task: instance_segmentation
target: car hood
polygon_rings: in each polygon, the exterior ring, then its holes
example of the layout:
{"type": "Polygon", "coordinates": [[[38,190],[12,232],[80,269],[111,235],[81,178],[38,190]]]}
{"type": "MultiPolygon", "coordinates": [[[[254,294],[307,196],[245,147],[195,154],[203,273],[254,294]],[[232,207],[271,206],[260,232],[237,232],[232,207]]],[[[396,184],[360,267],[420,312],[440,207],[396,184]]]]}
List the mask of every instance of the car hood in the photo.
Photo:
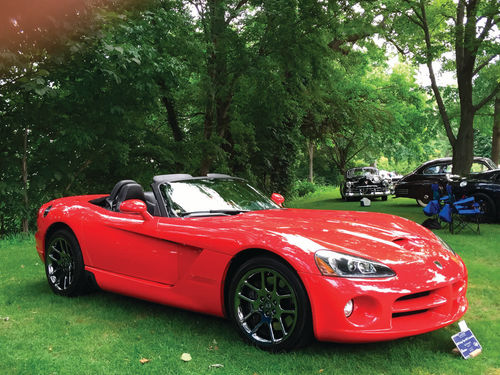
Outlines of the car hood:
{"type": "Polygon", "coordinates": [[[459,257],[443,246],[438,238],[430,231],[414,222],[397,216],[379,213],[346,211],[290,209],[251,212],[231,217],[220,218],[221,222],[230,221],[232,229],[245,233],[250,233],[256,246],[260,246],[273,249],[279,241],[281,249],[293,257],[301,257],[297,251],[312,254],[321,249],[332,250],[382,262],[397,271],[403,271],[410,277],[417,267],[425,269],[435,267],[432,263],[437,261],[442,265],[452,264],[455,273],[460,270],[464,271],[463,264],[459,257]]]}

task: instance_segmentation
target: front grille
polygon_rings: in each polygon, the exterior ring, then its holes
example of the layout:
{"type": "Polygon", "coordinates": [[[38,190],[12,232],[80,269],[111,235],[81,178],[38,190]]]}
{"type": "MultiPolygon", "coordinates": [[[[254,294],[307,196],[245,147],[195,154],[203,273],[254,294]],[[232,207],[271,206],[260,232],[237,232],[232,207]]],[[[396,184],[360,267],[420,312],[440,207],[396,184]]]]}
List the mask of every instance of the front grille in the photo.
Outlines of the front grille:
{"type": "Polygon", "coordinates": [[[392,307],[392,318],[399,318],[424,313],[430,310],[439,308],[447,304],[448,302],[447,296],[449,295],[446,291],[447,287],[444,288],[419,292],[402,296],[395,300],[392,307]]]}
{"type": "Polygon", "coordinates": [[[368,186],[364,187],[355,187],[351,190],[354,192],[364,193],[364,194],[372,192],[384,192],[388,190],[388,189],[389,188],[385,187],[368,186]]]}
{"type": "Polygon", "coordinates": [[[399,298],[395,301],[402,301],[417,298],[426,296],[430,294],[430,291],[424,291],[426,292],[422,292],[411,294],[399,298]]]}
{"type": "Polygon", "coordinates": [[[396,195],[408,195],[408,189],[397,188],[395,191],[396,193],[396,195]]]}
{"type": "Polygon", "coordinates": [[[407,316],[416,315],[422,313],[424,313],[428,311],[428,309],[424,309],[422,310],[411,311],[407,312],[393,313],[392,316],[394,318],[402,317],[407,316]]]}

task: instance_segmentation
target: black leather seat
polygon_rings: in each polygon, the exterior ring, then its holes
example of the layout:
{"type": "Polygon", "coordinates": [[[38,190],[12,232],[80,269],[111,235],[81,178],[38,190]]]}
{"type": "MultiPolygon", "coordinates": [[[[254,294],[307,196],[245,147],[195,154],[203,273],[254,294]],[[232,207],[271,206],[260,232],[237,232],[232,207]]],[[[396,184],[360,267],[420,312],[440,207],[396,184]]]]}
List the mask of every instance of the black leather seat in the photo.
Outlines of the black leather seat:
{"type": "Polygon", "coordinates": [[[136,181],[132,180],[122,180],[115,184],[115,185],[112,190],[110,195],[109,196],[105,198],[105,203],[106,201],[105,207],[110,210],[117,211],[116,206],[117,195],[123,187],[124,186],[131,183],[136,183],[136,181]]]}
{"type": "Polygon", "coordinates": [[[153,192],[144,192],[145,197],[148,210],[149,213],[154,216],[161,216],[157,201],[155,197],[153,192]]]}
{"type": "Polygon", "coordinates": [[[134,182],[130,183],[124,185],[119,191],[117,195],[116,202],[114,209],[115,211],[119,211],[121,203],[127,200],[133,199],[137,199],[141,200],[146,203],[146,200],[142,186],[134,182]]]}

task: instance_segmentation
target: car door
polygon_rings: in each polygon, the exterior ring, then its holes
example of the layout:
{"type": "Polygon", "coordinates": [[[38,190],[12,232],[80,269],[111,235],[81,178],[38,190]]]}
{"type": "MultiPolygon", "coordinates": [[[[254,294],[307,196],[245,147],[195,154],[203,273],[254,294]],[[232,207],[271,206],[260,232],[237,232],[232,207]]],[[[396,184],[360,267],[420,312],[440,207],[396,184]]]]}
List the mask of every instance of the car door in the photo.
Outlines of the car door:
{"type": "Polygon", "coordinates": [[[160,236],[158,232],[158,217],[153,217],[149,220],[145,220],[141,215],[116,212],[109,211],[101,208],[97,208],[94,215],[87,218],[84,226],[86,234],[84,244],[86,257],[85,261],[86,265],[110,272],[135,278],[166,284],[173,285],[177,279],[177,265],[179,250],[179,245],[160,236]]]}
{"type": "Polygon", "coordinates": [[[416,176],[414,196],[417,199],[419,199],[426,203],[431,199],[433,195],[431,185],[436,182],[440,186],[441,192],[445,192],[444,188],[446,184],[447,180],[447,173],[449,169],[451,164],[447,163],[438,163],[440,164],[435,164],[428,167],[423,170],[420,175],[416,176]]]}

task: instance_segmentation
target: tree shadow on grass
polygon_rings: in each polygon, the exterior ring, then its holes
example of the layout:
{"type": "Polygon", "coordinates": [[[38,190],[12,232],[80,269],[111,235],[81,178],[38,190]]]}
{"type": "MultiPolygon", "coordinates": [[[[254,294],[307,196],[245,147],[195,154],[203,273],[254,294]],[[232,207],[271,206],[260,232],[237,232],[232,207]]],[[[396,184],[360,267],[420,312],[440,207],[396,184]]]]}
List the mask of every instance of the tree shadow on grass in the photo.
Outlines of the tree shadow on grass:
{"type": "Polygon", "coordinates": [[[153,320],[168,324],[177,324],[185,327],[189,330],[198,327],[203,327],[204,332],[212,329],[216,331],[225,331],[231,323],[230,321],[222,318],[173,307],[113,293],[99,290],[85,295],[79,296],[78,299],[82,304],[90,304],[95,308],[99,308],[98,314],[100,320],[107,319],[114,322],[121,317],[126,322],[133,320],[153,320]]]}
{"type": "Polygon", "coordinates": [[[28,297],[30,296],[35,297],[43,295],[45,296],[49,295],[53,293],[50,288],[45,279],[33,279],[35,280],[24,281],[16,286],[14,289],[15,293],[24,297],[28,297]]]}

